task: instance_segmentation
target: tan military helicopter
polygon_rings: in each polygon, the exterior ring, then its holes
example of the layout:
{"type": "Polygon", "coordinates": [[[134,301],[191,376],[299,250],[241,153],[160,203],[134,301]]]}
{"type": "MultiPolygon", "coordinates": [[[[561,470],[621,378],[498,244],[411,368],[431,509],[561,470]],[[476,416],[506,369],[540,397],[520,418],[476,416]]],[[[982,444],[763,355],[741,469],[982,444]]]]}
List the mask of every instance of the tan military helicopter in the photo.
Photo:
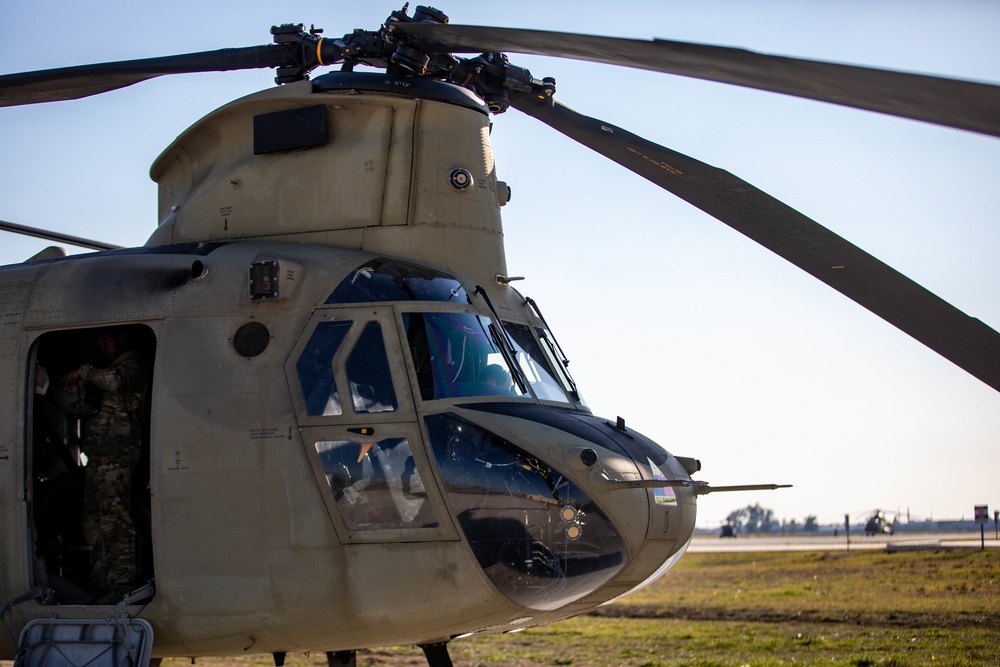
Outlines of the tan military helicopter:
{"type": "Polygon", "coordinates": [[[30,662],[49,646],[81,651],[81,635],[110,627],[134,659],[271,652],[279,665],[286,651],[327,650],[331,664],[350,664],[357,648],[408,643],[424,647],[430,665],[449,665],[447,642],[468,634],[514,632],[588,611],[647,584],[676,563],[692,537],[698,494],[777,485],[714,487],[691,478],[701,464],[672,454],[624,424],[590,414],[538,304],[515,291],[505,263],[500,212],[510,193],[495,174],[489,139],[490,115],[514,106],[716,216],[891,322],[1000,390],[1000,336],[774,198],[724,172],[564,107],[554,100],[555,83],[511,64],[503,52],[535,53],[641,67],[845,104],[995,135],[1000,134],[1000,90],[991,86],[767,56],[712,46],[450,25],[438,9],[394,12],[378,30],[358,30],[333,40],[297,25],[275,26],[272,45],[0,76],[0,105],[75,99],[174,73],[274,67],[281,86],[234,101],[204,117],[167,148],[151,169],[160,189],[159,224],[147,245],[68,258],[53,250],[1,271],[5,376],[24,380],[4,385],[5,435],[0,441],[0,482],[23,493],[0,495],[0,524],[4,535],[0,589],[10,637],[0,636],[0,655],[30,662]],[[132,483],[139,565],[134,590],[114,606],[93,603],[86,585],[89,562],[80,513],[83,463],[78,435],[87,400],[59,393],[57,378],[86,358],[95,335],[113,325],[152,369],[143,455],[132,483]],[[308,79],[315,67],[336,64],[342,71],[308,79]]]}

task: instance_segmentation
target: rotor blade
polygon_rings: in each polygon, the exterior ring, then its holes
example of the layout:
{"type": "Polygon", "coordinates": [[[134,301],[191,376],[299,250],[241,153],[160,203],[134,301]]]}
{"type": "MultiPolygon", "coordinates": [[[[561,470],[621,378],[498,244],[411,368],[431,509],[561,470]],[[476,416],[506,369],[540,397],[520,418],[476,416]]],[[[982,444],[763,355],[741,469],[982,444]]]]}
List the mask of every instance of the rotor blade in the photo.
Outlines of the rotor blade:
{"type": "Polygon", "coordinates": [[[266,68],[283,64],[288,51],[279,45],[264,45],[144,59],[78,66],[4,75],[0,76],[0,107],[77,99],[102,93],[125,87],[156,77],[172,74],[266,68]]]}
{"type": "Polygon", "coordinates": [[[1000,335],[982,322],[967,315],[887,265],[797,211],[732,174],[666,148],[607,123],[580,114],[556,102],[541,102],[534,96],[522,93],[510,96],[512,105],[683,199],[769,249],[904,331],[1000,392],[1000,335]]]}
{"type": "Polygon", "coordinates": [[[68,244],[79,247],[100,250],[111,250],[120,248],[122,247],[101,242],[42,229],[17,224],[0,220],[0,231],[5,231],[68,244]]]}
{"type": "Polygon", "coordinates": [[[1000,86],[945,78],[770,55],[734,48],[655,39],[650,41],[534,30],[420,23],[393,24],[400,31],[432,40],[448,52],[510,52],[559,57],[632,67],[780,93],[903,117],[1000,137],[1000,86]]]}

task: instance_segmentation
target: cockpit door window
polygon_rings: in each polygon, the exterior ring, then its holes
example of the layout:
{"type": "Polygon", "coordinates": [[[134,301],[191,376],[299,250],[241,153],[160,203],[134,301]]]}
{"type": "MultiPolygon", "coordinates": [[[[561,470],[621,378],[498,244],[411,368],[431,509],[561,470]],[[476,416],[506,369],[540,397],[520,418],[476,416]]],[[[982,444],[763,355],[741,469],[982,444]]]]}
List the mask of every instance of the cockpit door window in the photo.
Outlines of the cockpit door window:
{"type": "Polygon", "coordinates": [[[359,442],[355,440],[332,440],[316,441],[315,446],[323,471],[346,527],[351,530],[398,528],[437,528],[439,523],[428,501],[424,484],[416,468],[409,440],[403,436],[359,442]]]}
{"type": "Polygon", "coordinates": [[[335,425],[304,428],[302,432],[306,449],[338,536],[345,543],[458,540],[459,536],[447,512],[418,429],[415,423],[381,423],[373,427],[358,427],[335,425]]]}

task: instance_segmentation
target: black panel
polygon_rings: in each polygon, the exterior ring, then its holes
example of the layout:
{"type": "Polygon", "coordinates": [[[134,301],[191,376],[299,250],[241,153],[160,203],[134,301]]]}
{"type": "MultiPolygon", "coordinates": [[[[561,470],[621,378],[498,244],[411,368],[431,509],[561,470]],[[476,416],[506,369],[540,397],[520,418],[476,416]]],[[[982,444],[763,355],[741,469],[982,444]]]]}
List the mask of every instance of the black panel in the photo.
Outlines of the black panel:
{"type": "Polygon", "coordinates": [[[327,143],[327,135],[325,105],[314,106],[254,116],[254,155],[319,146],[327,143]]]}
{"type": "Polygon", "coordinates": [[[547,425],[627,456],[644,464],[647,458],[657,465],[662,465],[668,457],[667,451],[655,442],[630,428],[627,432],[620,431],[606,419],[585,412],[529,403],[503,402],[505,403],[486,403],[462,404],[462,408],[510,416],[547,425]]]}
{"type": "Polygon", "coordinates": [[[315,92],[386,92],[412,98],[430,99],[462,106],[479,111],[484,114],[489,113],[485,104],[475,93],[464,87],[459,85],[416,77],[390,75],[382,72],[332,72],[313,79],[313,88],[315,92]]]}
{"type": "Polygon", "coordinates": [[[249,264],[249,292],[251,301],[255,302],[270,299],[275,299],[279,297],[279,266],[277,260],[265,260],[249,264]]]}

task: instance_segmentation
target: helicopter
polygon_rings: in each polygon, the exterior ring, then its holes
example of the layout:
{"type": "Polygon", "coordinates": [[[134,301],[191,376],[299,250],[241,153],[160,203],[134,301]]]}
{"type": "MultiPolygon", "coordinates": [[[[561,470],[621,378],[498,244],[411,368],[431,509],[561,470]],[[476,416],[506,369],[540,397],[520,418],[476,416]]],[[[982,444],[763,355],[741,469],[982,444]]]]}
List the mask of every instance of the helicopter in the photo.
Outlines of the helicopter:
{"type": "MultiPolygon", "coordinates": [[[[593,411],[610,416],[620,411],[621,386],[629,386],[628,422],[658,441],[691,443],[683,447],[712,459],[714,480],[770,479],[773,460],[804,484],[767,502],[781,515],[792,516],[807,506],[822,514],[841,510],[823,507],[838,490],[832,480],[813,471],[837,467],[844,454],[861,457],[870,445],[888,457],[924,450],[880,490],[903,503],[941,464],[935,442],[947,437],[963,458],[991,450],[1000,396],[898,330],[701,212],[522,113],[497,117],[490,135],[500,172],[513,187],[513,202],[503,209],[507,259],[522,291],[539,298],[571,350],[601,350],[602,354],[570,354],[593,411]],[[648,275],[656,266],[657,300],[631,287],[648,275]],[[774,458],[730,456],[750,446],[774,458]],[[848,429],[859,435],[842,451],[842,434],[848,429]],[[632,344],[619,347],[616,331],[627,331],[632,344]],[[799,443],[812,442],[807,460],[799,443]],[[713,418],[720,406],[732,417],[713,418]]],[[[998,326],[991,252],[997,242],[989,177],[1000,154],[993,138],[769,93],[643,71],[533,56],[516,62],[559,79],[562,102],[730,171],[799,209],[992,327],[998,326]]],[[[144,244],[155,218],[156,192],[147,171],[158,152],[205,111],[271,83],[266,70],[157,78],[107,95],[32,107],[12,107],[0,117],[0,198],[6,203],[0,218],[43,226],[47,207],[35,207],[35,184],[44,183],[60,206],[51,225],[125,246],[144,244]],[[48,156],[61,155],[55,179],[48,156]],[[80,158],[94,168],[74,169],[80,158]],[[79,201],[79,212],[61,207],[79,201]]],[[[589,11],[564,12],[515,0],[502,6],[463,6],[463,22],[729,44],[765,52],[995,82],[1000,76],[986,27],[997,22],[996,12],[968,6],[912,12],[896,1],[862,9],[808,2],[791,12],[760,11],[723,0],[705,5],[625,3],[602,18],[598,31],[589,11]],[[669,27],[643,28],[654,14],[669,18],[669,27]]],[[[0,46],[5,72],[217,48],[216,26],[226,25],[226,44],[254,44],[261,38],[261,25],[289,20],[285,13],[254,0],[238,15],[184,0],[171,11],[117,3],[112,14],[124,24],[144,26],[105,40],[55,40],[45,49],[33,50],[26,32],[16,32],[0,46]]],[[[61,1],[41,6],[8,8],[3,14],[11,23],[45,25],[53,34],[102,33],[101,16],[61,1]]],[[[44,246],[39,240],[7,237],[0,262],[19,262],[44,246]]],[[[699,503],[699,519],[713,526],[732,509],[725,498],[710,494],[699,503]]],[[[338,25],[369,25],[372,18],[355,5],[338,6],[338,25]]],[[[959,513],[966,502],[941,495],[931,509],[959,513]]],[[[885,499],[866,485],[855,502],[874,507],[885,499]]],[[[300,4],[298,17],[324,16],[325,7],[300,4]]],[[[970,488],[990,487],[980,466],[970,488]]]]}
{"type": "Polygon", "coordinates": [[[866,536],[872,536],[886,534],[892,536],[895,532],[898,519],[895,515],[891,521],[886,516],[886,511],[875,509],[867,516],[864,526],[864,532],[866,536]]]}
{"type": "MultiPolygon", "coordinates": [[[[509,632],[582,612],[640,586],[675,563],[690,538],[697,494],[775,486],[714,487],[691,479],[698,461],[672,455],[618,421],[590,416],[541,308],[515,291],[498,246],[499,211],[511,194],[492,174],[487,115],[509,105],[542,115],[556,109],[571,126],[587,122],[553,102],[555,82],[536,79],[492,51],[464,60],[439,49],[441,12],[420,7],[412,19],[396,11],[382,28],[329,40],[299,26],[276,26],[276,46],[260,51],[389,66],[390,75],[348,72],[308,80],[286,70],[284,86],[238,100],[201,120],[162,154],[152,169],[161,189],[160,223],[147,247],[68,259],[49,255],[5,271],[10,285],[33,284],[35,294],[60,294],[53,304],[12,288],[10,305],[26,312],[16,323],[24,373],[34,386],[35,366],[66,367],[65,354],[109,322],[124,326],[154,369],[149,440],[149,559],[156,590],[134,614],[152,619],[158,656],[301,650],[350,651],[364,645],[414,643],[425,647],[431,664],[446,664],[445,642],[469,632],[509,632]],[[375,590],[386,571],[416,587],[391,591],[404,622],[388,619],[375,590]],[[310,199],[318,192],[340,204],[333,218],[310,199]],[[510,378],[499,388],[486,379],[496,366],[510,378]],[[168,551],[194,545],[197,558],[168,551]],[[255,160],[272,160],[270,169],[254,169],[255,160]]],[[[52,532],[51,520],[9,502],[9,525],[33,524],[23,531],[25,543],[52,532]]],[[[21,571],[38,586],[51,570],[77,568],[56,551],[21,571]]],[[[21,471],[7,465],[10,487],[33,478],[28,500],[41,497],[37,471],[25,453],[21,471]]],[[[47,96],[75,73],[42,73],[28,82],[29,95],[47,96]]],[[[9,397],[24,425],[45,401],[12,386],[9,397]]],[[[15,605],[16,624],[52,613],[44,598],[15,605]]],[[[101,618],[107,608],[68,604],[74,614],[101,618]]],[[[28,428],[27,447],[42,448],[43,430],[28,428]]],[[[13,581],[4,592],[24,594],[24,581],[13,581]]],[[[26,561],[23,545],[4,562],[26,561]]],[[[624,131],[601,123],[597,137],[624,131]]],[[[0,79],[16,91],[25,78],[0,79]]]]}

